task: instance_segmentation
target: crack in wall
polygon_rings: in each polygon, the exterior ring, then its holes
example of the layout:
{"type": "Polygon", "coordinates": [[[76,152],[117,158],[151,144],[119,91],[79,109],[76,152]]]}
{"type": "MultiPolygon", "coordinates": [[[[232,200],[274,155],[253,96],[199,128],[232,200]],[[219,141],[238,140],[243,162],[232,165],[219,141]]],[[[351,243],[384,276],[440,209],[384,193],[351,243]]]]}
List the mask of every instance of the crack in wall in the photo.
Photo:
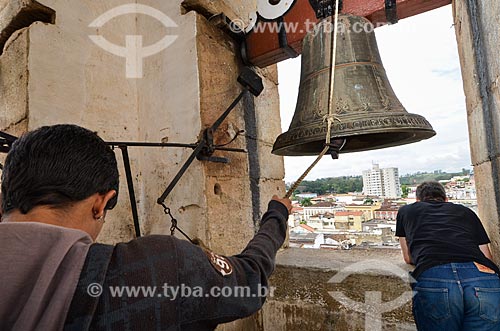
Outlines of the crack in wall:
{"type": "Polygon", "coordinates": [[[7,126],[4,128],[2,128],[2,131],[9,132],[13,130],[19,125],[23,123],[24,121],[28,121],[28,115],[25,115],[24,117],[19,120],[13,123],[11,123],[7,126]]]}
{"type": "Polygon", "coordinates": [[[483,165],[484,164],[492,162],[496,159],[499,159],[500,157],[500,153],[495,153],[497,154],[489,155],[487,159],[476,163],[471,164],[474,166],[474,167],[483,165]]]}
{"type": "Polygon", "coordinates": [[[257,140],[249,138],[252,137],[257,137],[257,123],[255,107],[254,96],[247,93],[243,100],[245,124],[245,132],[247,133],[247,137],[246,141],[247,145],[249,168],[250,187],[252,200],[252,215],[255,231],[257,231],[261,216],[260,203],[261,205],[260,178],[260,168],[261,166],[259,158],[257,140]]]}

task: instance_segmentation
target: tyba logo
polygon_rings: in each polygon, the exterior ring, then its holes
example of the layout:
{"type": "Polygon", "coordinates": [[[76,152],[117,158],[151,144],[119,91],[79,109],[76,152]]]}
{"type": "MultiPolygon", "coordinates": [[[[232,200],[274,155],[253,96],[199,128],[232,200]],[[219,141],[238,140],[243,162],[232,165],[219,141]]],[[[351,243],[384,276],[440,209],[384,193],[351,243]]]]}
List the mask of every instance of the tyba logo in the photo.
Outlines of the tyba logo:
{"type": "MultiPolygon", "coordinates": [[[[125,47],[111,43],[101,35],[90,35],[89,38],[97,45],[108,52],[117,56],[126,58],[126,78],[143,78],[143,62],[145,58],[156,54],[162,51],[171,45],[179,37],[175,35],[167,35],[163,38],[154,44],[149,46],[143,46],[143,35],[126,35],[125,42],[125,47]]],[[[152,7],[140,4],[126,4],[114,8],[106,12],[90,23],[89,27],[95,28],[99,28],[103,26],[109,21],[119,16],[130,14],[143,14],[152,17],[160,21],[166,28],[177,27],[177,24],[169,17],[162,12],[152,7]]]]}
{"type": "MultiPolygon", "coordinates": [[[[382,331],[382,314],[392,311],[403,306],[413,298],[413,291],[405,291],[397,298],[389,302],[382,302],[382,292],[378,291],[365,291],[365,303],[357,302],[351,299],[339,291],[328,292],[333,298],[344,306],[352,310],[365,314],[365,330],[378,331],[382,331]]],[[[349,276],[355,274],[366,274],[370,271],[378,271],[388,275],[392,274],[400,278],[404,283],[414,283],[415,281],[407,272],[398,266],[391,263],[379,260],[366,260],[348,266],[340,271],[327,282],[332,283],[340,284],[349,276]]]]}

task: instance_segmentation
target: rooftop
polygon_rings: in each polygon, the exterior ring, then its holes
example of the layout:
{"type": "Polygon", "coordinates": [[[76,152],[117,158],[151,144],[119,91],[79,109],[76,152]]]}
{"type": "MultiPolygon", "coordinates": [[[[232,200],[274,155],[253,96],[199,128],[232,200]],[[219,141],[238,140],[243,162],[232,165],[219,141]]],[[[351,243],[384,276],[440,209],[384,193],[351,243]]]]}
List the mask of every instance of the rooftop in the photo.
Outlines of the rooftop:
{"type": "Polygon", "coordinates": [[[310,207],[306,207],[309,208],[331,208],[336,206],[336,203],[330,202],[319,202],[315,204],[314,204],[310,207]]]}
{"type": "Polygon", "coordinates": [[[315,233],[315,229],[305,224],[301,224],[298,226],[308,231],[313,233],[314,231],[315,233]]]}
{"type": "Polygon", "coordinates": [[[340,211],[335,213],[335,216],[363,216],[364,213],[360,211],[340,211]]]}

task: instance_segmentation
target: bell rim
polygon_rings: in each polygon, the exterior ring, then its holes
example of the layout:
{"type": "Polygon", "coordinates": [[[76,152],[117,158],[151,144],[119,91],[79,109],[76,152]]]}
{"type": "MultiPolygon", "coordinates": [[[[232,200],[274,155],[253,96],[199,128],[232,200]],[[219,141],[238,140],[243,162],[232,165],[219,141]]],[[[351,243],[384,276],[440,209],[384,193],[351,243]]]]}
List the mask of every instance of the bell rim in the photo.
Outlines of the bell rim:
{"type": "MultiPolygon", "coordinates": [[[[408,136],[402,139],[396,139],[388,143],[379,146],[375,145],[364,148],[351,150],[347,149],[339,152],[343,154],[381,149],[405,145],[422,141],[434,137],[436,133],[431,124],[422,116],[417,114],[406,113],[390,114],[384,113],[379,116],[374,115],[368,120],[366,118],[366,114],[349,117],[349,122],[344,122],[351,124],[357,120],[363,119],[363,120],[377,123],[382,120],[388,121],[389,125],[366,128],[358,127],[345,130],[334,130],[338,127],[338,123],[332,128],[331,137],[333,139],[351,138],[366,135],[399,134],[397,133],[406,134],[414,133],[414,136],[408,136]],[[391,119],[408,123],[396,127],[391,119]]],[[[287,132],[280,134],[274,143],[272,153],[276,155],[285,156],[313,156],[321,153],[316,151],[310,152],[291,153],[292,142],[301,140],[299,146],[321,141],[317,139],[322,135],[326,138],[327,125],[321,122],[314,122],[299,128],[291,128],[287,132]],[[309,130],[318,132],[309,136],[305,137],[303,133],[309,130]]]]}

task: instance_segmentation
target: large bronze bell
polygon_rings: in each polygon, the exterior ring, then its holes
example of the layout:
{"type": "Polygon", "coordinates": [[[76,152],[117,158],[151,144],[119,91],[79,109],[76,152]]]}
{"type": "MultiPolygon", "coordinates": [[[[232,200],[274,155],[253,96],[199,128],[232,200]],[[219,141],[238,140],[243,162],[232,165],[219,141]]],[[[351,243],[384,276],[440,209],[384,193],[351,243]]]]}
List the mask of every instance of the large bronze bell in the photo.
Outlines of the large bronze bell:
{"type": "MultiPolygon", "coordinates": [[[[407,144],[430,138],[436,134],[429,122],[422,116],[408,113],[397,98],[389,82],[380,57],[374,32],[370,27],[370,22],[364,18],[350,15],[340,15],[339,24],[336,66],[335,70],[333,112],[335,118],[331,133],[332,141],[345,140],[345,144],[339,153],[359,152],[407,144]]],[[[318,155],[324,149],[327,130],[327,122],[331,73],[331,51],[333,28],[330,23],[323,22],[305,37],[303,44],[301,80],[296,110],[288,132],[280,135],[274,144],[273,153],[278,155],[293,156],[318,155]]]]}

